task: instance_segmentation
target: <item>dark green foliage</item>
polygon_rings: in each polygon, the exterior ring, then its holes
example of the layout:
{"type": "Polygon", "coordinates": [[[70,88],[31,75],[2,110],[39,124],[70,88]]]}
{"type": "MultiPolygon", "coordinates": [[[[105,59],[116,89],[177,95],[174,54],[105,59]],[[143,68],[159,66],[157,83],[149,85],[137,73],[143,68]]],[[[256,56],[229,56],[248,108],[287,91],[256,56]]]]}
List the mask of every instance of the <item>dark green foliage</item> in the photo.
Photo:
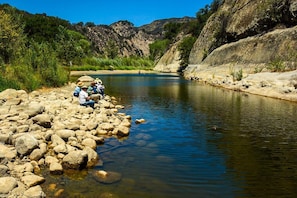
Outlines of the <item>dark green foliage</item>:
{"type": "Polygon", "coordinates": [[[95,27],[96,25],[92,22],[86,22],[85,26],[88,27],[95,27]]]}
{"type": "MultiPolygon", "coordinates": [[[[8,88],[22,89],[30,91],[41,87],[42,86],[60,86],[65,84],[68,80],[69,73],[60,66],[56,51],[53,47],[61,44],[55,45],[54,46],[55,34],[45,32],[44,37],[39,37],[37,33],[31,34],[27,34],[23,31],[25,27],[23,14],[27,15],[27,13],[17,11],[13,8],[7,6],[2,9],[0,8],[1,15],[0,16],[0,27],[0,65],[2,74],[0,80],[0,90],[8,88]],[[43,41],[48,39],[48,42],[43,41]],[[51,39],[47,38],[51,37],[51,39]]],[[[52,24],[51,22],[45,21],[47,23],[52,24]]],[[[38,15],[36,19],[41,18],[38,15]]]]}
{"type": "Polygon", "coordinates": [[[196,39],[195,37],[185,37],[179,45],[178,48],[180,52],[180,56],[181,64],[180,62],[181,67],[186,67],[188,64],[189,56],[194,43],[195,43],[196,39]]]}
{"type": "Polygon", "coordinates": [[[29,71],[31,69],[34,74],[35,72],[36,78],[36,80],[38,80],[40,85],[43,86],[50,86],[55,87],[60,86],[67,82],[68,74],[66,74],[66,71],[62,73],[62,69],[58,64],[58,60],[56,54],[56,53],[52,47],[47,43],[43,43],[31,42],[30,46],[28,48],[24,54],[24,57],[22,61],[23,65],[27,65],[29,71]]]}
{"type": "Polygon", "coordinates": [[[112,59],[116,57],[117,57],[119,52],[117,51],[119,50],[116,44],[113,40],[109,40],[107,43],[107,46],[105,50],[106,54],[107,57],[112,59]]]}
{"type": "Polygon", "coordinates": [[[169,46],[170,42],[170,40],[166,39],[162,40],[158,40],[153,43],[149,45],[150,51],[150,56],[151,60],[157,60],[165,53],[169,46]]]}
{"type": "Polygon", "coordinates": [[[45,16],[47,15],[45,14],[40,14],[32,15],[24,14],[24,15],[23,19],[25,24],[24,33],[25,33],[31,38],[37,42],[53,42],[55,39],[57,32],[59,32],[59,27],[62,26],[69,28],[70,26],[69,22],[60,19],[56,17],[45,16]]]}
{"type": "Polygon", "coordinates": [[[180,23],[173,23],[171,22],[165,25],[164,26],[165,36],[164,34],[164,39],[173,40],[178,34],[181,31],[180,27],[181,29],[182,24],[180,23]]]}
{"type": "Polygon", "coordinates": [[[56,37],[56,42],[55,44],[59,59],[64,65],[81,64],[81,59],[87,56],[90,52],[90,48],[91,44],[90,43],[83,35],[78,32],[70,30],[62,26],[59,26],[58,31],[58,33],[56,37]]]}

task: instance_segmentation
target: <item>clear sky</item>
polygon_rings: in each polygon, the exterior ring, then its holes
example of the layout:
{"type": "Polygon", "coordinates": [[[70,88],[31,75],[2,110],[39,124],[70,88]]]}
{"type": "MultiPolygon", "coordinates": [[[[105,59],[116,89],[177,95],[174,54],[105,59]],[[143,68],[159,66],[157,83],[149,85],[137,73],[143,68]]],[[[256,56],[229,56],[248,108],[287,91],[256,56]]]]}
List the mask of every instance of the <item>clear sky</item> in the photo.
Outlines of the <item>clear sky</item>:
{"type": "Polygon", "coordinates": [[[38,14],[45,13],[49,16],[55,16],[68,21],[71,23],[86,22],[92,22],[98,25],[104,24],[109,25],[120,20],[127,20],[133,23],[136,27],[147,24],[159,19],[174,18],[178,18],[186,16],[195,17],[196,13],[199,9],[211,4],[212,0],[149,0],[145,1],[141,0],[87,0],[0,0],[0,4],[6,3],[17,8],[18,9],[26,11],[33,14],[40,13],[38,14]]]}

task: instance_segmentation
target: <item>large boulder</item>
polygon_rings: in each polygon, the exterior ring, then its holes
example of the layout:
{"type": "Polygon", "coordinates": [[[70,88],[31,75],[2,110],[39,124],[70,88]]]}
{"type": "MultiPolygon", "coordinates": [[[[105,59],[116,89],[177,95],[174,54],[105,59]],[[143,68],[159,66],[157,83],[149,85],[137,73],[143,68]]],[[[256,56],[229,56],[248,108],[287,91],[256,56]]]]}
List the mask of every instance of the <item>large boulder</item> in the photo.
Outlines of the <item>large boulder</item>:
{"type": "Polygon", "coordinates": [[[24,196],[30,198],[45,198],[46,196],[46,195],[43,191],[41,187],[42,186],[37,185],[37,186],[32,187],[27,190],[24,192],[24,196]]]}
{"type": "Polygon", "coordinates": [[[16,139],[15,143],[15,147],[17,152],[22,155],[26,155],[31,153],[34,149],[38,147],[39,144],[36,138],[29,134],[24,134],[16,139]]]}
{"type": "Polygon", "coordinates": [[[95,79],[90,76],[85,75],[80,77],[79,76],[78,81],[80,81],[84,83],[84,85],[89,85],[89,83],[95,81],[93,80],[95,79]]]}
{"type": "Polygon", "coordinates": [[[33,175],[27,175],[22,177],[21,180],[26,186],[31,187],[41,184],[44,182],[45,182],[45,178],[43,178],[43,177],[32,174],[33,175]]]}
{"type": "Polygon", "coordinates": [[[28,115],[30,118],[42,113],[43,111],[44,113],[45,107],[39,103],[35,102],[31,102],[33,103],[30,103],[26,109],[25,113],[28,114],[28,115]]]}
{"type": "Polygon", "coordinates": [[[7,194],[17,186],[17,180],[15,178],[11,177],[0,177],[0,194],[7,194]]]}
{"type": "Polygon", "coordinates": [[[63,158],[62,165],[64,169],[76,169],[80,170],[86,167],[87,165],[88,160],[88,156],[86,152],[79,150],[75,151],[72,151],[70,152],[63,158]]]}
{"type": "Polygon", "coordinates": [[[34,123],[35,123],[45,128],[51,128],[51,126],[52,118],[47,114],[39,114],[32,118],[33,122],[34,123]]]}

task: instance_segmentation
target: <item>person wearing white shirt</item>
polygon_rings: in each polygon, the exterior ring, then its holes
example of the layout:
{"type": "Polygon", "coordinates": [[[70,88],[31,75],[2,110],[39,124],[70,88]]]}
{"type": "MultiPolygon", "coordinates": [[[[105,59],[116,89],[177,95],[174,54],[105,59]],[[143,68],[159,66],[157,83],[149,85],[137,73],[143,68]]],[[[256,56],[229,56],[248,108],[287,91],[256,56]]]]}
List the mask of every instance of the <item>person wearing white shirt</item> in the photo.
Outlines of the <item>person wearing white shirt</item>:
{"type": "Polygon", "coordinates": [[[94,108],[95,101],[94,103],[93,99],[92,101],[88,95],[87,91],[88,87],[86,86],[82,86],[81,90],[79,94],[79,101],[80,105],[85,106],[89,106],[93,108],[94,108]]]}

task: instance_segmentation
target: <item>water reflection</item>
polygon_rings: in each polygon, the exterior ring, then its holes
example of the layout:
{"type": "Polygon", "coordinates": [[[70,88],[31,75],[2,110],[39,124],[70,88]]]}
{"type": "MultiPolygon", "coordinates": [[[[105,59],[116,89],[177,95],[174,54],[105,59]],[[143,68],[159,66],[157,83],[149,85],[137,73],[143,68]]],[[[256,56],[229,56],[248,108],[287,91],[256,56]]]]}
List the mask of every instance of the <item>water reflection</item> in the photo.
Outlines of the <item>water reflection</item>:
{"type": "Polygon", "coordinates": [[[106,92],[119,98],[121,104],[126,105],[125,113],[132,115],[133,120],[143,118],[147,121],[142,125],[132,124],[130,136],[126,140],[107,139],[104,145],[98,147],[97,151],[103,162],[84,175],[83,179],[69,179],[67,175],[57,178],[50,178],[47,182],[54,181],[60,184],[65,190],[64,196],[70,196],[99,197],[110,193],[115,197],[247,197],[293,197],[297,195],[295,188],[297,184],[296,172],[297,168],[296,119],[297,105],[293,103],[234,92],[186,81],[177,76],[159,75],[99,75],[106,87],[106,92]],[[92,178],[92,172],[100,169],[119,172],[124,176],[120,182],[110,185],[104,185],[97,182],[92,178]]]}

